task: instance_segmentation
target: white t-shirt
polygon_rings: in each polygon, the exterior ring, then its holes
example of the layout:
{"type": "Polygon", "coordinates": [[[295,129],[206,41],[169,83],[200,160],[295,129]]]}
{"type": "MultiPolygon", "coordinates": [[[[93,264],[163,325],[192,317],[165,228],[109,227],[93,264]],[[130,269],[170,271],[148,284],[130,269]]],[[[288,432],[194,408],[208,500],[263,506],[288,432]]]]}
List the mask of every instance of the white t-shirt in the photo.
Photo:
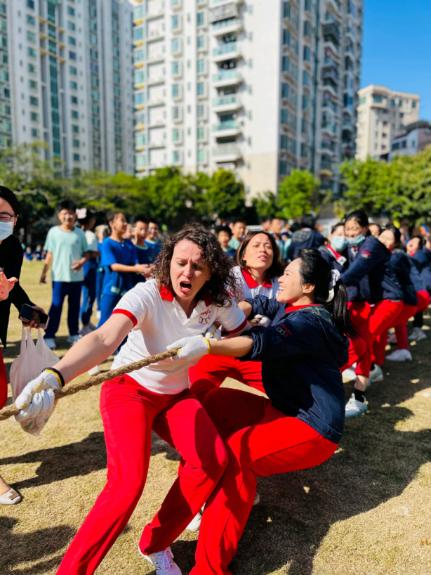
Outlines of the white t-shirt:
{"type": "MultiPolygon", "coordinates": [[[[134,327],[128,336],[127,341],[116,356],[112,365],[113,369],[140,360],[147,356],[165,351],[168,345],[183,337],[204,334],[214,322],[220,323],[229,334],[240,332],[246,325],[245,315],[234,302],[231,306],[220,307],[200,300],[189,318],[167,288],[160,288],[154,279],[137,285],[125,294],[114,309],[113,313],[122,313],[133,321],[134,327]]],[[[172,395],[180,392],[189,387],[188,368],[196,361],[192,360],[181,360],[169,358],[128,374],[145,388],[157,393],[172,395]]]]}
{"type": "Polygon", "coordinates": [[[279,287],[279,283],[277,277],[269,281],[259,285],[247,270],[239,266],[235,266],[232,271],[236,279],[240,296],[240,299],[249,299],[261,295],[265,296],[271,299],[275,299],[279,287]]]}

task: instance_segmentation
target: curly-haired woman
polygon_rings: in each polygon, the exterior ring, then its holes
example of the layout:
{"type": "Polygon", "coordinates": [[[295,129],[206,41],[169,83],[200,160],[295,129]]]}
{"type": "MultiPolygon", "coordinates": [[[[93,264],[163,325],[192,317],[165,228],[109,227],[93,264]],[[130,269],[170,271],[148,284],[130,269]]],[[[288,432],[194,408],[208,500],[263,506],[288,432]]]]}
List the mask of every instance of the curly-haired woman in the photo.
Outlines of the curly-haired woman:
{"type": "MultiPolygon", "coordinates": [[[[150,455],[152,429],[160,430],[178,450],[184,463],[159,512],[144,530],[139,545],[140,552],[156,567],[156,574],[177,575],[181,572],[173,560],[169,545],[178,536],[207,499],[223,473],[227,460],[224,444],[202,406],[189,392],[188,369],[191,361],[168,359],[106,382],[101,391],[101,412],[104,424],[108,466],[107,483],[71,544],[58,571],[62,575],[88,575],[94,572],[128,521],[141,495],[145,483],[150,455]]],[[[118,367],[162,351],[182,335],[204,334],[214,322],[220,323],[227,332],[240,332],[246,322],[243,312],[234,304],[230,304],[230,295],[235,287],[228,260],[221,250],[214,236],[199,226],[187,226],[164,244],[158,262],[155,279],[137,285],[120,300],[109,319],[99,328],[79,341],[56,365],[56,370],[44,370],[40,376],[28,384],[17,401],[18,407],[25,404],[35,385],[44,385],[46,397],[39,401],[36,394],[30,407],[17,416],[27,427],[41,419],[36,406],[46,405],[45,420],[53,408],[52,390],[101,362],[113,352],[128,334],[128,339],[116,357],[113,366],[118,367]]],[[[208,340],[202,337],[202,346],[208,340]]]]}
{"type": "MultiPolygon", "coordinates": [[[[278,277],[282,275],[284,267],[280,261],[279,249],[273,234],[262,231],[248,232],[237,252],[237,265],[232,269],[237,282],[237,293],[240,300],[262,296],[275,299],[279,288],[278,277]]],[[[191,367],[189,372],[192,390],[199,399],[203,399],[207,393],[220,386],[227,377],[231,377],[249,386],[264,392],[262,380],[262,367],[260,361],[242,361],[236,357],[206,355],[196,365],[191,367]]],[[[261,322],[270,321],[266,318],[260,318],[261,322]]]]}

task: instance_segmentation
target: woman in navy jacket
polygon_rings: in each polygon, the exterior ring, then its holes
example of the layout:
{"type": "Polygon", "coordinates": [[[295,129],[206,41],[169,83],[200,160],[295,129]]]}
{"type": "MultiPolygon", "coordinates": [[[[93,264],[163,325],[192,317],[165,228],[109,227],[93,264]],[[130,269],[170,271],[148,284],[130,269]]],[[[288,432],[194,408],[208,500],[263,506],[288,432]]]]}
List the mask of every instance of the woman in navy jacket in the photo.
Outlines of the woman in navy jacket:
{"type": "MultiPolygon", "coordinates": [[[[208,394],[205,402],[215,423],[228,445],[229,463],[225,473],[205,507],[202,520],[194,569],[191,575],[227,574],[251,510],[256,491],[256,478],[313,467],[326,461],[335,451],[342,435],[344,420],[344,392],[339,369],[346,361],[347,354],[345,290],[338,282],[333,288],[331,269],[316,248],[302,251],[300,256],[288,265],[279,281],[280,287],[275,301],[261,296],[243,303],[244,311],[251,317],[257,314],[271,317],[271,327],[254,327],[244,336],[221,340],[209,340],[210,353],[262,361],[263,384],[268,398],[233,389],[217,389],[208,394]]],[[[181,339],[172,345],[180,346],[178,357],[191,357],[205,353],[199,337],[181,339]]]]}
{"type": "Polygon", "coordinates": [[[359,344],[356,355],[349,353],[349,359],[357,362],[355,370],[357,379],[354,385],[353,393],[346,406],[346,418],[359,415],[367,410],[367,402],[365,398],[365,391],[369,382],[371,362],[372,338],[370,327],[371,305],[382,300],[382,283],[385,263],[389,260],[390,252],[378,239],[373,236],[369,235],[367,214],[362,210],[357,210],[347,215],[345,219],[345,234],[348,244],[348,269],[342,273],[342,280],[347,289],[349,303],[348,307],[352,323],[356,336],[352,343],[356,342],[359,344]]]}

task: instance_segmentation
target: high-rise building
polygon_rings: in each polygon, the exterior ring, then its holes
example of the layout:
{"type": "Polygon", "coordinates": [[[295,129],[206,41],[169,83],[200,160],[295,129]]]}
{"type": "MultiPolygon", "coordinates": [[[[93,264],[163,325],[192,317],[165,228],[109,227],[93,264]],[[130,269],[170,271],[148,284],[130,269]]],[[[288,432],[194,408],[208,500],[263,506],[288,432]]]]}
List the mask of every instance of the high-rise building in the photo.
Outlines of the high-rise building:
{"type": "Polygon", "coordinates": [[[362,27],[362,0],[356,0],[178,0],[134,0],[134,33],[135,145],[137,174],[146,174],[163,165],[177,165],[188,171],[212,171],[218,167],[233,168],[243,180],[250,195],[269,190],[276,192],[280,179],[296,167],[311,169],[329,187],[337,188],[337,164],[354,153],[356,117],[356,93],[359,85],[362,27]]]}
{"type": "Polygon", "coordinates": [[[405,131],[406,126],[419,120],[420,96],[413,94],[393,91],[383,86],[371,85],[359,90],[359,98],[357,128],[356,157],[361,160],[365,160],[369,156],[377,159],[388,154],[391,150],[392,142],[397,135],[405,131]]]}
{"type": "Polygon", "coordinates": [[[40,141],[46,143],[45,158],[60,160],[66,174],[79,170],[125,171],[132,173],[134,169],[133,142],[132,31],[132,9],[129,2],[120,0],[83,0],[79,2],[71,0],[0,0],[0,23],[2,34],[0,44],[0,146],[40,141]]]}

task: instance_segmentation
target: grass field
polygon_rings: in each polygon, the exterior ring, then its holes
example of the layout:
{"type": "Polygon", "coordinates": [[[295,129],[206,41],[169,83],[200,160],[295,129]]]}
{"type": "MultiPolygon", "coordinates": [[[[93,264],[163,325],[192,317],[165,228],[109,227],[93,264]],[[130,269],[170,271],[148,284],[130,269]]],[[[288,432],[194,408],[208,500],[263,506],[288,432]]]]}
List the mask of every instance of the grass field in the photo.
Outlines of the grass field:
{"type": "MultiPolygon", "coordinates": [[[[340,448],[331,460],[318,469],[262,480],[259,485],[261,503],[254,508],[232,570],[237,575],[287,574],[292,575],[430,575],[431,568],[431,338],[413,347],[414,363],[391,366],[386,364],[384,384],[375,384],[369,391],[370,412],[361,418],[347,422],[345,435],[340,448]]],[[[53,416],[39,438],[25,434],[13,419],[1,423],[0,473],[21,491],[24,498],[20,505],[0,508],[0,575],[54,574],[65,549],[104,484],[105,472],[105,452],[98,406],[99,388],[94,388],[60,401],[53,416]]],[[[151,568],[137,555],[136,546],[143,526],[156,510],[176,474],[178,456],[165,444],[154,436],[152,461],[144,494],[128,526],[97,571],[101,575],[134,575],[151,573],[151,568]]],[[[24,264],[22,283],[36,303],[49,309],[50,287],[37,285],[40,269],[38,261],[24,264]]],[[[173,546],[176,559],[185,574],[192,567],[196,536],[184,534],[173,546]]],[[[14,309],[9,337],[8,362],[16,356],[20,337],[20,326],[14,309]]],[[[63,322],[60,341],[64,345],[67,333],[63,322]]]]}

